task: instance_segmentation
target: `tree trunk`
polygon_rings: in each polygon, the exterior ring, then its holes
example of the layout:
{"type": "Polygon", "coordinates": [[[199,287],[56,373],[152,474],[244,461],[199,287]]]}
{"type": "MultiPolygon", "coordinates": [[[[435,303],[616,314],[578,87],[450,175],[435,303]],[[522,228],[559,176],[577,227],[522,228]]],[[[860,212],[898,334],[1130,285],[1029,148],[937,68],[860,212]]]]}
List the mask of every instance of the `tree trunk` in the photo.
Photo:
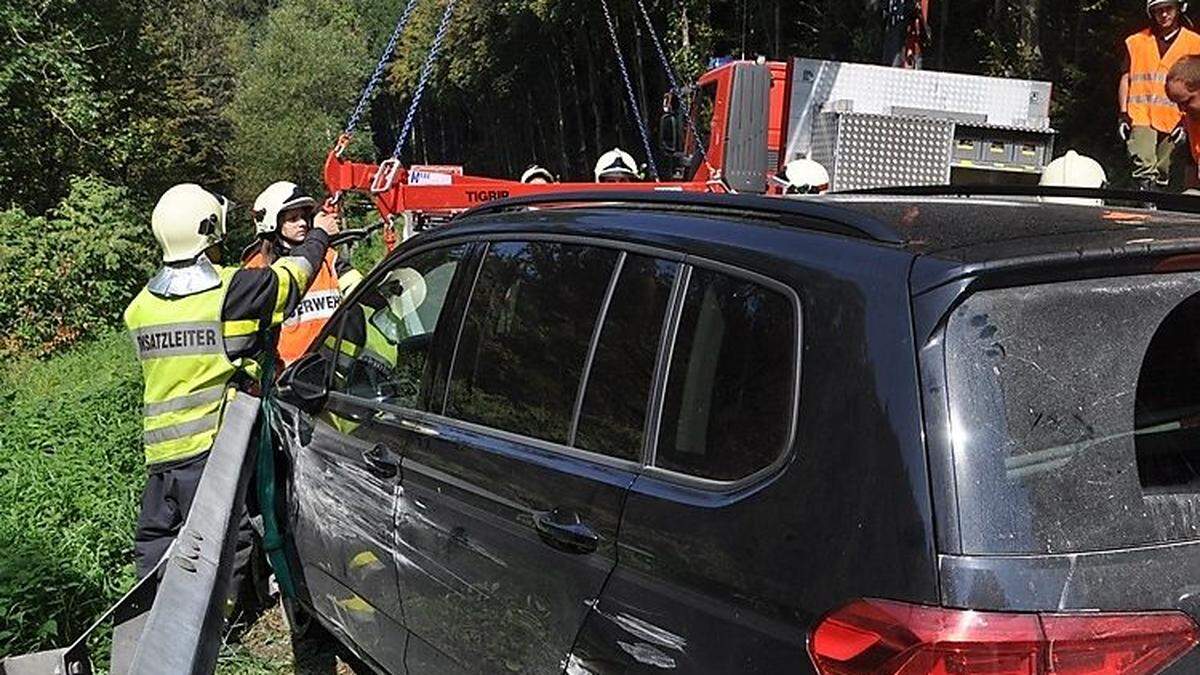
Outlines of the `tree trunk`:
{"type": "Polygon", "coordinates": [[[575,120],[575,133],[578,143],[575,150],[575,163],[572,165],[578,169],[574,172],[578,175],[586,174],[587,164],[586,158],[592,155],[587,146],[587,137],[582,104],[579,76],[574,61],[575,55],[567,51],[565,58],[568,68],[568,73],[571,86],[573,108],[575,120]]]}
{"type": "Polygon", "coordinates": [[[585,37],[584,42],[587,61],[587,73],[588,97],[593,118],[594,145],[597,155],[602,152],[603,142],[601,136],[601,126],[602,122],[595,83],[596,67],[592,47],[593,42],[585,37]]]}
{"type": "Polygon", "coordinates": [[[774,41],[772,54],[772,58],[777,59],[783,58],[781,46],[781,34],[782,30],[781,15],[781,0],[774,0],[773,4],[774,12],[774,41]]]}
{"type": "Polygon", "coordinates": [[[567,154],[567,142],[565,128],[565,113],[562,96],[561,86],[563,81],[560,76],[560,71],[552,59],[550,69],[556,106],[556,125],[558,133],[558,143],[560,155],[560,163],[557,173],[560,177],[570,170],[570,165],[567,154]]]}

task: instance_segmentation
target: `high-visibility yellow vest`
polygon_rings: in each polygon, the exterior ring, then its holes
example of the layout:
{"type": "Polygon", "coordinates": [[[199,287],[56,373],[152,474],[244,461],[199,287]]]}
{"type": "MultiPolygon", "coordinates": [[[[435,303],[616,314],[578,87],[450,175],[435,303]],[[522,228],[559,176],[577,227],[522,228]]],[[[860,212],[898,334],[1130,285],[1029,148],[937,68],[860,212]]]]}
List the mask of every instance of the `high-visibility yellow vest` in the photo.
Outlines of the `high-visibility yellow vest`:
{"type": "Polygon", "coordinates": [[[258,329],[258,320],[222,321],[221,314],[226,291],[237,268],[217,268],[222,283],[216,288],[180,298],[162,298],[144,288],[125,311],[124,319],[133,339],[144,377],[143,438],[147,465],[153,465],[182,460],[202,454],[210,449],[219,428],[226,401],[232,396],[231,381],[236,372],[248,364],[231,361],[226,352],[226,345],[235,350],[253,340],[258,329]]]}
{"type": "Polygon", "coordinates": [[[1181,115],[1176,105],[1166,96],[1165,85],[1167,71],[1183,56],[1200,54],[1200,35],[1186,28],[1181,28],[1177,36],[1165,54],[1160,56],[1156,38],[1148,28],[1125,39],[1130,61],[1128,104],[1128,113],[1135,126],[1149,126],[1161,132],[1171,132],[1180,121],[1181,115]]]}

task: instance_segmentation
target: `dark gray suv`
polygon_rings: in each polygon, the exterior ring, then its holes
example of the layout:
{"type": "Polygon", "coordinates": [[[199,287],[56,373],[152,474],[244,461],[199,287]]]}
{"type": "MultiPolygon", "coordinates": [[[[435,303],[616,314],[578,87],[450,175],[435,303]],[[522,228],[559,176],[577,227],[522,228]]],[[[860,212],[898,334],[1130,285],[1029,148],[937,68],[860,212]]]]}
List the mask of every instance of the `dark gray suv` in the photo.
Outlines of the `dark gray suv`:
{"type": "Polygon", "coordinates": [[[1200,412],[1200,225],[1184,213],[978,198],[866,195],[799,200],[630,193],[518,200],[480,209],[401,245],[343,304],[315,351],[284,374],[280,432],[290,464],[286,523],[301,602],[328,628],[378,669],[399,673],[618,673],[635,672],[1135,674],[1200,672],[1200,412]]]}

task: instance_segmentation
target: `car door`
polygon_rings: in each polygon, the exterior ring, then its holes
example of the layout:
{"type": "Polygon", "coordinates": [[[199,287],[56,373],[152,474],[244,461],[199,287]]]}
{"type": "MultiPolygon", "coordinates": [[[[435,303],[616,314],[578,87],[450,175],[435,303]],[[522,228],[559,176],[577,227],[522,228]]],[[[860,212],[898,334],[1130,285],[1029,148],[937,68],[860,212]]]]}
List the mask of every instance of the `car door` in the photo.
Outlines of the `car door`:
{"type": "Polygon", "coordinates": [[[406,635],[396,573],[394,530],[396,498],[400,483],[400,453],[392,411],[418,405],[427,359],[446,297],[469,246],[459,245],[418,252],[399,258],[369,280],[340,313],[321,347],[333,367],[326,401],[314,415],[295,410],[293,428],[284,431],[292,461],[289,507],[290,529],[310,600],[315,609],[373,659],[391,671],[403,671],[406,635]]]}
{"type": "Polygon", "coordinates": [[[484,252],[445,377],[430,392],[445,405],[442,414],[416,415],[408,421],[424,439],[405,448],[402,491],[397,504],[397,544],[404,563],[398,567],[407,623],[415,639],[469,672],[560,672],[591,602],[598,596],[615,563],[617,529],[625,496],[640,467],[646,401],[613,396],[621,380],[635,375],[607,367],[615,361],[640,364],[647,391],[669,295],[674,285],[677,263],[663,263],[575,241],[492,241],[484,252]],[[631,344],[620,322],[644,321],[650,339],[631,344]],[[623,267],[638,273],[650,269],[649,277],[622,274],[623,267]]]}
{"type": "Polygon", "coordinates": [[[678,299],[671,348],[664,351],[662,377],[654,396],[660,414],[653,420],[648,465],[632,486],[624,509],[619,542],[620,564],[592,609],[570,657],[572,673],[648,673],[664,671],[731,673],[804,671],[805,636],[775,603],[786,591],[804,582],[779,562],[793,546],[823,547],[827,542],[810,541],[794,525],[795,492],[771,488],[787,459],[795,432],[799,374],[799,302],[787,287],[750,273],[721,266],[688,265],[678,299]]]}

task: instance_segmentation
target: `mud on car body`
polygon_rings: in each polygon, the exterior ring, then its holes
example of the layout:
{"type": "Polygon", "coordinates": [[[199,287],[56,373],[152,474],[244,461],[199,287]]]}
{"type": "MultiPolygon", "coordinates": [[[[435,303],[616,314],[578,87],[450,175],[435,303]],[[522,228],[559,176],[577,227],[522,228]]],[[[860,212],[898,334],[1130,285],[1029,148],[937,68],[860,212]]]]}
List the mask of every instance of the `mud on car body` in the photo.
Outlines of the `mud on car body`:
{"type": "Polygon", "coordinates": [[[1200,671],[1200,520],[1200,228],[1188,214],[1008,200],[835,195],[811,200],[608,194],[603,199],[487,207],[404,243],[345,302],[315,350],[284,375],[281,438],[290,463],[287,524],[303,602],[316,618],[377,668],[391,672],[455,672],[1184,673],[1200,671]]]}

